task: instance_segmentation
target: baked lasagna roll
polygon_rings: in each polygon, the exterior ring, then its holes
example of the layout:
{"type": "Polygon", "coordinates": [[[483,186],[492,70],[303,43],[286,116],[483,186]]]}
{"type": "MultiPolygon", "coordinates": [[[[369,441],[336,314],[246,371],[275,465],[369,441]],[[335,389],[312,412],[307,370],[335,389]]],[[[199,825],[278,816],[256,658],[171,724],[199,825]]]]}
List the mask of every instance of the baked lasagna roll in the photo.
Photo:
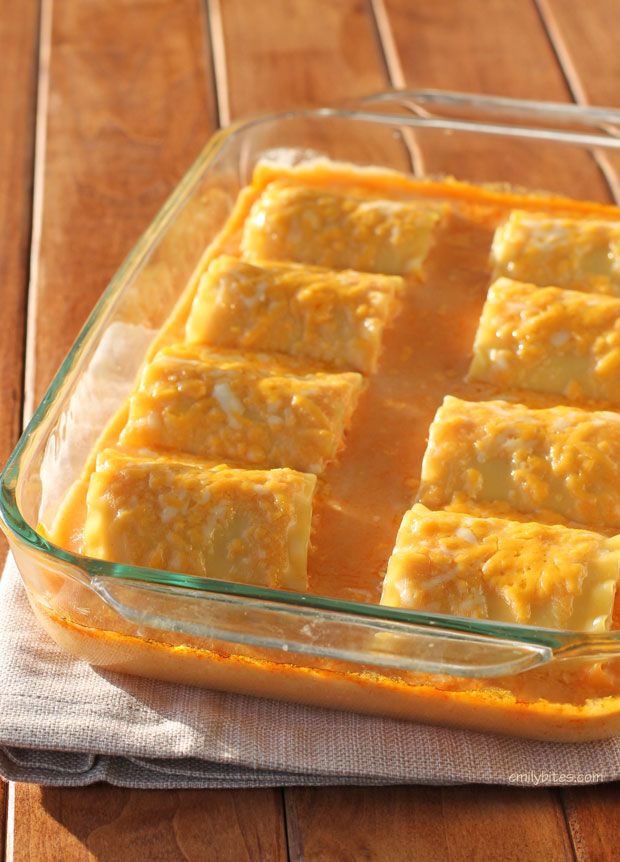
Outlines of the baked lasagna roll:
{"type": "Polygon", "coordinates": [[[319,360],[334,367],[370,373],[376,369],[384,327],[394,314],[397,292],[402,288],[402,279],[394,276],[364,274],[350,270],[338,271],[287,263],[257,262],[253,264],[223,255],[215,260],[201,279],[186,327],[187,341],[242,349],[274,351],[319,360]]]}
{"type": "Polygon", "coordinates": [[[87,555],[109,561],[169,570],[197,576],[300,590],[307,588],[307,557],[311,520],[312,498],[316,477],[287,469],[265,470],[245,470],[167,457],[140,457],[113,450],[105,450],[98,455],[96,468],[91,477],[87,497],[87,514],[84,531],[84,550],[87,555]]]}
{"type": "Polygon", "coordinates": [[[469,402],[448,396],[440,407],[430,428],[428,445],[423,459],[419,501],[432,508],[442,508],[461,500],[502,503],[522,513],[554,512],[563,520],[590,526],[620,529],[620,414],[603,411],[591,412],[573,407],[561,406],[544,409],[530,409],[520,404],[498,401],[469,402]]]}
{"type": "Polygon", "coordinates": [[[620,299],[551,287],[542,287],[500,278],[489,289],[474,343],[474,355],[469,374],[470,379],[485,381],[500,387],[513,387],[560,394],[570,401],[591,400],[620,405],[620,299]]]}
{"type": "Polygon", "coordinates": [[[338,450],[363,385],[363,378],[357,372],[333,373],[311,370],[305,365],[285,357],[211,350],[205,347],[181,344],[162,349],[144,369],[137,388],[130,398],[128,420],[120,438],[124,447],[175,450],[206,458],[269,468],[288,466],[306,472],[319,473],[338,450]]]}
{"type": "Polygon", "coordinates": [[[418,503],[403,518],[384,580],[381,603],[395,607],[536,626],[595,632],[606,631],[610,626],[620,563],[619,539],[607,539],[595,532],[529,522],[523,523],[497,518],[479,518],[453,512],[433,512],[418,503]]]}
{"type": "Polygon", "coordinates": [[[620,295],[620,222],[558,217],[522,211],[513,211],[508,218],[496,231],[492,245],[491,258],[496,277],[503,276],[540,285],[550,285],[584,291],[620,295]]]}
{"type": "Polygon", "coordinates": [[[446,207],[367,198],[331,190],[276,181],[269,185],[253,206],[244,226],[241,248],[244,256],[261,260],[290,260],[332,268],[401,275],[419,272],[431,246],[434,231],[446,207]]]}

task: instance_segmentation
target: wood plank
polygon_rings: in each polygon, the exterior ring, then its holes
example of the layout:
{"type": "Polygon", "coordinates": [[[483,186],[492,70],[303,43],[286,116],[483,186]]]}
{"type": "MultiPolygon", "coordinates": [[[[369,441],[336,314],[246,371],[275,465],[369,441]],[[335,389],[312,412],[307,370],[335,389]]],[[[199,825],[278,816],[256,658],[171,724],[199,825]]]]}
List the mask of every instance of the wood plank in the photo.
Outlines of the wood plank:
{"type": "Polygon", "coordinates": [[[620,73],[620,56],[618,49],[617,29],[618,5],[614,0],[590,0],[586,3],[567,3],[563,0],[537,0],[542,16],[576,101],[611,107],[620,107],[620,91],[617,84],[620,73]]]}
{"type": "MultiPolygon", "coordinates": [[[[18,5],[8,0],[0,0],[0,55],[3,59],[3,73],[0,77],[0,110],[3,120],[4,134],[0,134],[0,254],[0,288],[2,299],[2,336],[0,343],[0,464],[4,464],[19,435],[21,427],[24,335],[29,262],[29,243],[32,208],[32,181],[38,52],[38,0],[26,0],[18,5]]],[[[4,859],[6,824],[7,786],[0,780],[0,858],[4,859]]],[[[0,568],[4,563],[7,545],[2,535],[0,541],[0,568]]]]}
{"type": "MultiPolygon", "coordinates": [[[[385,89],[389,84],[385,61],[367,0],[313,0],[263,0],[259,3],[249,3],[245,0],[211,0],[215,63],[222,123],[259,113],[338,103],[385,89]]],[[[410,170],[410,155],[401,138],[396,140],[390,131],[366,124],[356,128],[344,121],[333,121],[334,128],[329,130],[300,122],[285,132],[281,130],[268,142],[268,146],[301,146],[329,154],[334,158],[363,163],[385,162],[398,169],[410,170]]]]}
{"type": "MultiPolygon", "coordinates": [[[[25,315],[29,267],[29,244],[32,209],[32,177],[34,153],[34,126],[36,98],[38,27],[38,2],[31,0],[16,4],[8,0],[0,0],[0,53],[3,69],[0,79],[0,105],[3,127],[0,139],[0,288],[2,299],[2,337],[0,341],[0,462],[3,466],[19,435],[21,427],[23,360],[25,333],[25,315]]],[[[0,568],[4,561],[6,546],[3,535],[0,539],[0,568]]]]}
{"type": "Polygon", "coordinates": [[[94,0],[88,3],[54,3],[51,27],[51,62],[46,113],[39,118],[47,123],[43,185],[35,190],[42,198],[38,276],[31,299],[36,337],[27,379],[37,402],[104,286],[215,128],[215,106],[204,39],[205,25],[201,0],[141,0],[134,2],[94,0]]]}
{"type": "Polygon", "coordinates": [[[7,818],[7,806],[8,786],[4,781],[0,780],[0,859],[4,860],[6,856],[7,818]]]}
{"type": "MultiPolygon", "coordinates": [[[[31,401],[39,398],[106,283],[205,142],[216,124],[216,109],[205,37],[206,25],[202,0],[92,0],[88,3],[54,3],[44,0],[49,42],[42,50],[51,49],[49,80],[43,81],[40,123],[47,123],[46,149],[38,154],[41,182],[35,191],[40,203],[38,274],[31,291],[28,372],[31,401]]],[[[75,790],[46,790],[26,785],[14,785],[13,845],[16,859],[188,859],[284,859],[284,843],[279,793],[269,790],[244,793],[142,793],[104,787],[75,790]]]]}
{"type": "MultiPolygon", "coordinates": [[[[452,0],[419,0],[415,4],[404,0],[373,0],[395,86],[414,88],[436,88],[522,98],[571,101],[571,94],[533,0],[469,0],[455,4],[452,0]]],[[[456,173],[458,177],[478,181],[502,181],[537,189],[545,189],[603,201],[611,200],[610,188],[590,153],[564,150],[563,159],[558,159],[556,147],[536,141],[534,151],[530,143],[502,140],[500,150],[497,139],[471,138],[471,151],[463,152],[462,138],[455,139],[440,133],[418,137],[426,172],[456,173]]]]}
{"type": "MultiPolygon", "coordinates": [[[[217,10],[215,30],[221,32],[223,70],[226,76],[225,108],[222,112],[222,122],[245,115],[338,101],[368,94],[385,87],[388,81],[384,61],[367,3],[356,0],[313,0],[264,0],[260,3],[249,3],[245,0],[221,0],[211,6],[217,10]]],[[[217,91],[225,90],[222,84],[217,91]]]]}
{"type": "Polygon", "coordinates": [[[461,0],[455,4],[452,0],[417,0],[416,4],[404,0],[374,0],[377,6],[384,5],[396,50],[401,79],[396,85],[420,88],[439,87],[443,89],[492,94],[516,98],[544,98],[561,101],[570,100],[570,94],[543,27],[533,0],[461,0]]]}
{"type": "Polygon", "coordinates": [[[567,822],[578,862],[590,862],[590,860],[610,860],[616,858],[618,853],[618,834],[620,830],[620,793],[617,784],[608,784],[564,789],[561,794],[565,809],[567,822]]]}
{"type": "MultiPolygon", "coordinates": [[[[574,98],[578,103],[620,108],[620,94],[617,85],[620,68],[615,27],[609,25],[617,19],[618,7],[614,0],[590,0],[585,4],[574,3],[570,4],[556,0],[537,0],[542,18],[574,98]]],[[[620,155],[616,152],[599,151],[598,159],[614,192],[615,200],[620,201],[620,155]]]]}
{"type": "Polygon", "coordinates": [[[193,860],[205,862],[252,862],[259,859],[268,862],[284,862],[286,855],[284,829],[281,814],[281,793],[277,790],[199,791],[154,791],[122,790],[106,785],[96,785],[81,789],[45,788],[29,785],[20,788],[20,815],[14,826],[14,862],[44,859],[109,862],[120,860],[167,862],[193,860]]]}
{"type": "Polygon", "coordinates": [[[414,859],[418,862],[440,859],[456,862],[489,859],[513,860],[537,862],[541,859],[572,860],[573,856],[562,815],[550,791],[482,786],[463,786],[452,788],[409,787],[303,789],[289,790],[287,794],[287,824],[291,862],[336,859],[346,862],[360,859],[396,862],[414,859]]]}

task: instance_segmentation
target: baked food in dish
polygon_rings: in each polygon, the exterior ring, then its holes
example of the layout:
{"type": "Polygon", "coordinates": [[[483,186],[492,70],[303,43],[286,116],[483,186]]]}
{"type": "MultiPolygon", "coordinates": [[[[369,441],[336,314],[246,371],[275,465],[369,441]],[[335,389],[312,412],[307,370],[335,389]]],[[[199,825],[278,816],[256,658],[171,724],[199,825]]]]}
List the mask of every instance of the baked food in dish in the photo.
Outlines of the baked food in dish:
{"type": "MultiPolygon", "coordinates": [[[[446,393],[454,393],[463,405],[504,399],[529,408],[555,406],[536,396],[465,377],[489,279],[489,246],[495,229],[520,196],[442,181],[419,180],[380,171],[376,176],[347,166],[259,167],[250,186],[241,192],[232,216],[211,246],[150,353],[128,403],[121,409],[97,445],[105,454],[99,467],[89,461],[76,493],[57,521],[53,540],[79,553],[86,553],[82,524],[88,518],[88,545],[97,556],[111,555],[97,525],[108,485],[112,489],[123,471],[143,460],[151,464],[179,463],[180,483],[209,472],[238,471],[226,490],[223,485],[218,511],[234,517],[237,489],[250,482],[252,473],[274,475],[281,471],[250,464],[250,450],[242,440],[236,457],[215,456],[211,444],[226,437],[208,423],[209,402],[220,420],[237,406],[226,389],[217,389],[222,404],[207,400],[200,406],[204,391],[199,378],[187,388],[195,394],[183,403],[183,376],[172,368],[204,357],[235,354],[248,387],[261,353],[270,353],[269,362],[284,363],[295,377],[317,373],[345,377],[354,373],[360,394],[351,396],[352,412],[333,434],[331,421],[322,428],[339,446],[328,452],[313,480],[307,562],[289,579],[276,576],[259,584],[306,592],[304,598],[199,582],[184,605],[196,626],[210,623],[222,603],[216,593],[233,596],[235,611],[233,641],[210,639],[185,626],[185,616],[176,628],[139,630],[111,613],[97,617],[98,632],[92,632],[92,598],[76,606],[70,614],[39,613],[61,638],[79,644],[84,654],[109,668],[221,688],[431,721],[549,738],[578,739],[588,735],[605,735],[620,725],[617,673],[611,662],[556,663],[524,674],[511,670],[490,678],[489,664],[499,673],[497,660],[486,661],[496,647],[510,653],[503,639],[494,637],[503,627],[489,625],[487,637],[462,644],[464,653],[479,650],[469,669],[448,637],[430,644],[444,669],[438,674],[410,671],[412,654],[417,660],[418,643],[411,649],[411,633],[420,630],[420,650],[444,628],[444,620],[432,619],[423,626],[409,625],[441,606],[440,584],[413,613],[405,604],[377,605],[400,524],[416,497],[427,431],[446,393]],[[330,292],[346,287],[345,279],[357,278],[357,286],[371,285],[375,292],[383,273],[369,273],[372,264],[362,260],[355,242],[346,251],[354,258],[343,269],[339,242],[331,246],[319,212],[316,238],[284,248],[290,237],[262,238],[276,244],[272,250],[260,248],[259,224],[249,222],[272,192],[277,204],[281,188],[297,186],[310,202],[317,197],[378,201],[374,215],[414,207],[422,222],[433,221],[422,268],[419,261],[394,279],[394,305],[390,307],[378,338],[356,359],[339,336],[359,329],[335,328],[333,343],[325,319],[316,329],[317,343],[330,352],[312,356],[297,350],[314,349],[314,339],[289,337],[285,331],[291,315],[284,303],[282,317],[270,317],[270,305],[260,299],[266,277],[273,286],[278,266],[296,275],[320,272],[330,292]],[[296,654],[288,638],[278,635],[275,646],[256,645],[250,639],[257,634],[250,606],[265,620],[277,605],[297,642],[309,648],[296,654]],[[198,422],[179,418],[179,438],[148,438],[157,420],[148,418],[169,384],[170,390],[160,403],[181,404],[180,415],[195,409],[198,422]],[[378,641],[374,632],[366,642],[359,632],[370,633],[377,616],[384,628],[406,621],[401,657],[391,645],[391,665],[377,666],[373,651],[378,641]],[[222,330],[228,338],[238,320],[243,322],[228,346],[196,343],[219,338],[219,326],[212,325],[214,282],[197,298],[214,271],[232,277],[223,294],[222,330]],[[367,623],[351,629],[340,617],[335,629],[320,611],[334,602],[356,602],[350,618],[367,623]],[[195,340],[187,341],[193,309],[200,307],[195,340]],[[295,260],[298,247],[314,256],[308,265],[295,260]],[[271,321],[262,330],[257,308],[271,321]],[[111,447],[116,462],[104,467],[111,447]],[[199,458],[186,451],[197,445],[199,458]]],[[[548,593],[532,570],[522,595],[518,581],[503,586],[532,625],[582,625],[597,636],[609,625],[615,551],[599,519],[585,532],[582,524],[562,526],[562,561],[581,547],[577,536],[593,536],[591,552],[568,562],[582,565],[583,581],[576,575],[561,581],[546,554],[531,555],[532,566],[542,563],[549,576],[548,593]],[[600,571],[605,603],[599,614],[589,595],[600,571]],[[545,610],[543,596],[553,598],[545,610]]],[[[550,513],[538,507],[523,513],[498,500],[466,500],[467,512],[459,511],[452,500],[427,513],[425,519],[480,518],[488,537],[481,542],[489,550],[499,507],[503,506],[501,535],[513,539],[510,549],[527,536],[551,549],[560,534],[545,530],[550,513]]],[[[153,514],[133,516],[147,565],[199,575],[202,542],[209,539],[198,531],[185,560],[162,548],[159,558],[147,556],[169,540],[164,517],[175,523],[176,512],[159,511],[160,532],[139,532],[153,514]]],[[[241,581],[250,572],[262,578],[258,539],[245,547],[223,539],[232,556],[243,548],[247,562],[246,574],[241,567],[212,564],[220,580],[241,581]]],[[[463,602],[453,613],[476,616],[476,622],[445,620],[445,626],[462,632],[485,625],[497,606],[489,598],[485,615],[463,602]]],[[[163,589],[148,594],[149,607],[176,621],[176,596],[163,589]]],[[[552,199],[523,203],[553,212],[595,212],[552,199]]],[[[496,589],[485,583],[482,565],[470,570],[474,593],[496,589]]],[[[386,252],[389,267],[400,268],[406,254],[400,248],[386,252]]],[[[159,571],[151,575],[159,584],[189,580],[159,571]]],[[[243,512],[258,504],[256,486],[239,505],[243,512]]],[[[112,538],[115,520],[111,506],[103,523],[112,538]]],[[[441,548],[441,533],[429,540],[428,551],[441,548]]],[[[273,520],[277,537],[287,520],[274,521],[274,511],[264,517],[273,520]]],[[[346,211],[332,236],[342,238],[346,211]]],[[[288,446],[286,458],[295,457],[297,441],[288,446]]],[[[131,571],[121,588],[131,595],[131,571]]],[[[209,516],[206,509],[196,511],[203,526],[209,516]]],[[[283,449],[283,439],[274,434],[273,445],[283,449]]],[[[347,411],[337,398],[330,409],[347,411]]],[[[578,398],[580,410],[593,406],[578,398]]],[[[252,401],[252,389],[240,389],[252,401]]]]}
{"type": "Polygon", "coordinates": [[[130,398],[128,420],[120,438],[121,445],[128,447],[173,450],[213,459],[219,459],[266,468],[287,467],[318,474],[337,453],[363,386],[363,378],[356,372],[333,373],[318,370],[282,355],[229,352],[191,345],[178,344],[162,349],[144,369],[138,385],[130,398]]]}
{"type": "Polygon", "coordinates": [[[620,414],[610,411],[590,411],[563,405],[546,408],[529,408],[522,404],[496,400],[469,402],[448,395],[438,410],[429,432],[429,439],[422,466],[419,501],[432,508],[459,507],[467,512],[469,501],[501,503],[534,519],[544,509],[548,518],[554,516],[558,522],[571,521],[596,529],[607,528],[620,532],[620,414]]]}
{"type": "Polygon", "coordinates": [[[474,517],[456,512],[432,511],[417,503],[403,518],[384,581],[381,603],[391,606],[546,627],[604,632],[610,625],[620,565],[620,540],[606,538],[594,532],[532,522],[524,523],[496,518],[474,517]]]}
{"type": "Polygon", "coordinates": [[[163,456],[138,456],[114,450],[104,450],[99,456],[89,484],[83,548],[88,555],[102,559],[176,571],[199,576],[301,590],[306,588],[307,555],[311,520],[311,503],[316,477],[287,469],[265,470],[232,469],[226,466],[163,456]]]}
{"type": "Polygon", "coordinates": [[[283,181],[272,182],[254,204],[245,223],[241,247],[243,254],[250,259],[267,260],[290,260],[337,269],[352,269],[360,271],[398,275],[419,273],[430,249],[435,229],[445,211],[445,207],[423,205],[369,197],[283,181]]]}
{"type": "Polygon", "coordinates": [[[496,231],[491,248],[491,256],[495,277],[506,276],[519,281],[534,283],[541,286],[550,285],[582,291],[620,295],[620,223],[591,218],[571,218],[518,210],[514,210],[496,231]]]}
{"type": "MultiPolygon", "coordinates": [[[[492,284],[479,318],[469,379],[459,384],[477,398],[446,397],[430,426],[428,445],[419,473],[417,450],[407,452],[408,428],[413,416],[419,445],[425,436],[425,413],[447,379],[431,369],[450,355],[454,340],[451,301],[461,288],[444,265],[435,284],[421,266],[436,249],[429,271],[448,255],[462,261],[464,244],[459,234],[468,223],[456,206],[444,202],[388,200],[378,194],[277,178],[259,185],[239,223],[236,253],[212,253],[200,266],[189,292],[185,317],[162,332],[161,343],[145,363],[121,421],[85,477],[84,551],[92,556],[188,573],[249,582],[259,540],[253,539],[243,566],[224,566],[226,530],[216,542],[221,557],[206,564],[213,530],[188,529],[179,553],[183,518],[209,519],[201,493],[185,491],[215,484],[218,493],[204,492],[228,525],[235,522],[237,507],[250,512],[252,493],[262,518],[256,537],[273,517],[275,536],[282,527],[277,504],[264,508],[265,483],[286,475],[288,490],[300,481],[306,490],[303,520],[290,514],[296,506],[283,505],[291,522],[303,523],[304,566],[294,565],[295,577],[257,574],[258,583],[318,591],[342,577],[342,590],[353,590],[362,560],[374,571],[374,590],[390,581],[396,526],[409,507],[419,478],[418,501],[457,520],[459,514],[609,532],[620,527],[620,418],[611,410],[583,410],[585,396],[610,404],[614,394],[615,321],[620,318],[620,299],[500,279],[492,284]],[[534,407],[475,389],[479,382],[519,391],[544,390],[583,404],[580,408],[558,405],[534,407]],[[189,500],[189,509],[151,497],[156,476],[167,478],[170,498],[189,500]],[[319,477],[309,494],[307,474],[319,477]]],[[[493,619],[495,605],[488,603],[487,618],[493,619]]],[[[548,620],[541,609],[531,620],[548,620]]]]}
{"type": "Polygon", "coordinates": [[[349,270],[338,271],[290,263],[258,262],[252,263],[224,255],[214,259],[200,280],[186,327],[186,341],[248,350],[274,351],[319,361],[338,369],[352,369],[368,374],[376,370],[384,328],[396,311],[396,297],[404,282],[397,276],[372,275],[349,270]]]}
{"type": "MultiPolygon", "coordinates": [[[[354,414],[378,369],[385,334],[399,314],[405,293],[410,297],[445,206],[400,202],[276,182],[269,184],[247,213],[235,254],[210,252],[201,263],[181,303],[182,317],[171,317],[150,353],[126,404],[102,436],[97,448],[56,523],[53,539],[105,560],[284,588],[307,589],[310,531],[318,532],[340,482],[327,474],[340,459],[354,414]],[[278,552],[268,565],[264,562],[271,518],[278,552]],[[298,246],[300,224],[306,231],[308,217],[317,229],[298,246]],[[289,225],[276,248],[275,223],[289,225]],[[319,476],[320,490],[313,496],[308,475],[319,476]],[[296,535],[294,551],[286,543],[296,535]],[[154,497],[153,487],[165,489],[154,497]]],[[[360,476],[341,480],[353,499],[360,476]]],[[[392,397],[381,392],[382,404],[392,397]]]]}
{"type": "Polygon", "coordinates": [[[501,277],[490,286],[474,343],[474,355],[470,369],[470,378],[503,387],[518,388],[556,394],[571,402],[594,401],[620,406],[620,299],[561,289],[553,286],[541,287],[501,277]]]}

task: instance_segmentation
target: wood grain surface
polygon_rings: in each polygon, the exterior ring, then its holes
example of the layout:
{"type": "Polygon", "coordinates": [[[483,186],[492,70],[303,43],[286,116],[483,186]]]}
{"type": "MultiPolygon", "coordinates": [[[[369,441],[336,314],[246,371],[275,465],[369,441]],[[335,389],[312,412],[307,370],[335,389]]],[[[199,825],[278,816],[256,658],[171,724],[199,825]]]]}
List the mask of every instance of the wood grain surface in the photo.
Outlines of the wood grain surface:
{"type": "Polygon", "coordinates": [[[541,14],[555,48],[564,75],[576,101],[603,106],[620,107],[620,53],[618,49],[618,38],[617,23],[619,10],[617,0],[590,0],[586,3],[568,3],[564,0],[538,0],[541,14]]]}
{"type": "Polygon", "coordinates": [[[618,858],[618,839],[620,824],[620,786],[616,783],[598,787],[566,788],[560,792],[565,809],[567,822],[576,857],[579,862],[590,862],[590,860],[613,860],[618,858]]]}
{"type": "Polygon", "coordinates": [[[42,164],[34,196],[40,200],[40,245],[37,251],[37,274],[31,288],[32,319],[28,339],[27,383],[34,400],[39,399],[105,285],[215,128],[215,112],[209,60],[205,49],[206,23],[200,0],[91,0],[87,3],[43,1],[43,16],[48,26],[43,39],[49,42],[50,66],[40,85],[39,124],[46,124],[45,147],[38,154],[42,164]]]}
{"type": "MultiPolygon", "coordinates": [[[[358,0],[314,0],[263,0],[255,4],[242,0],[211,0],[213,50],[216,58],[215,71],[221,119],[233,120],[261,112],[277,112],[292,108],[347,101],[382,90],[390,85],[385,56],[369,3],[358,0]]],[[[350,123],[346,129],[337,128],[333,131],[304,126],[304,144],[320,151],[329,150],[342,160],[383,161],[403,170],[410,170],[409,152],[401,139],[395,139],[376,127],[366,125],[361,129],[353,129],[350,123]]]]}
{"type": "Polygon", "coordinates": [[[389,860],[393,862],[444,860],[463,862],[479,859],[515,860],[522,862],[538,862],[542,860],[569,860],[573,858],[564,820],[552,791],[473,786],[453,788],[433,788],[429,787],[300,789],[287,791],[287,824],[291,862],[330,860],[346,862],[389,860]]]}
{"type": "MultiPolygon", "coordinates": [[[[589,104],[610,107],[620,107],[620,88],[617,83],[620,72],[620,56],[617,50],[616,24],[619,8],[615,0],[588,0],[587,4],[567,3],[562,0],[537,0],[541,15],[554,47],[558,60],[575,101],[585,105],[589,104]]],[[[616,201],[620,201],[620,154],[613,153],[599,153],[597,158],[614,193],[616,201]]]]}
{"type": "MultiPolygon", "coordinates": [[[[437,88],[517,98],[571,101],[571,93],[544,24],[534,3],[521,0],[471,0],[455,3],[450,0],[375,0],[376,9],[385,11],[381,30],[388,43],[393,46],[390,65],[396,85],[417,89],[437,88]]],[[[540,142],[502,141],[499,148],[494,138],[473,138],[470,149],[464,153],[461,141],[441,133],[430,133],[418,142],[423,154],[423,169],[430,173],[448,173],[451,165],[458,163],[461,178],[482,182],[507,181],[516,185],[605,201],[613,201],[613,195],[597,160],[585,152],[567,151],[559,161],[556,147],[540,142]]]]}
{"type": "Polygon", "coordinates": [[[15,819],[13,839],[15,862],[32,862],[38,860],[119,862],[145,860],[175,862],[283,862],[287,857],[279,790],[193,791],[146,791],[126,790],[100,785],[77,790],[29,786],[21,788],[20,813],[15,819]]]}
{"type": "MultiPolygon", "coordinates": [[[[0,282],[6,338],[0,340],[0,380],[3,408],[0,421],[0,458],[5,457],[19,430],[25,353],[28,408],[37,401],[107,281],[217,124],[249,114],[346,99],[394,85],[479,91],[510,96],[616,103],[617,40],[608,23],[618,12],[612,0],[591,0],[587,5],[550,0],[245,0],[43,0],[37,126],[38,141],[34,220],[32,202],[39,3],[0,1],[0,51],[6,71],[0,83],[3,117],[13,134],[0,134],[0,282]],[[27,339],[25,321],[31,232],[34,240],[27,339]]],[[[616,858],[620,808],[615,785],[558,791],[470,786],[457,788],[342,788],[229,791],[135,791],[99,786],[76,790],[15,785],[8,833],[12,860],[252,860],[557,859],[601,860],[616,858]]],[[[557,166],[557,183],[575,182],[575,194],[610,197],[604,174],[593,160],[557,166]]],[[[502,173],[508,168],[487,150],[483,167],[502,173]]],[[[531,169],[532,176],[550,169],[547,162],[531,169]]],[[[447,142],[435,141],[436,159],[447,142]]]]}
{"type": "MultiPolygon", "coordinates": [[[[0,56],[2,60],[2,73],[0,77],[0,103],[2,114],[0,131],[0,284],[2,335],[0,342],[0,465],[4,464],[19,435],[21,424],[26,306],[28,290],[34,148],[34,121],[36,98],[38,27],[38,3],[34,0],[26,0],[18,5],[10,0],[0,0],[0,56]]],[[[4,561],[6,545],[3,535],[0,539],[0,567],[4,561]]]]}
{"type": "Polygon", "coordinates": [[[221,116],[236,119],[240,116],[347,99],[368,94],[385,88],[389,82],[383,54],[368,4],[357,0],[314,0],[263,0],[259,3],[251,3],[246,0],[218,0],[219,26],[215,29],[221,41],[220,54],[224,62],[215,69],[218,75],[218,93],[225,106],[221,116]]]}
{"type": "MultiPolygon", "coordinates": [[[[38,67],[38,23],[39,9],[37,0],[24,0],[19,5],[9,0],[0,0],[0,56],[3,62],[0,78],[0,107],[2,118],[0,130],[0,276],[0,294],[2,333],[0,340],[0,465],[4,464],[19,435],[21,424],[24,364],[23,360],[26,324],[26,306],[28,291],[34,149],[37,71],[38,67]]],[[[7,787],[0,780],[0,858],[4,859],[7,809],[7,787]]],[[[4,536],[0,536],[0,567],[4,564],[6,545],[4,536]]]]}
{"type": "Polygon", "coordinates": [[[570,99],[570,92],[534,3],[520,0],[471,0],[455,3],[451,0],[418,0],[414,3],[403,0],[374,0],[384,6],[398,56],[397,62],[401,71],[399,85],[420,88],[439,87],[443,89],[499,95],[516,98],[540,98],[542,94],[550,100],[563,101],[570,99]]]}

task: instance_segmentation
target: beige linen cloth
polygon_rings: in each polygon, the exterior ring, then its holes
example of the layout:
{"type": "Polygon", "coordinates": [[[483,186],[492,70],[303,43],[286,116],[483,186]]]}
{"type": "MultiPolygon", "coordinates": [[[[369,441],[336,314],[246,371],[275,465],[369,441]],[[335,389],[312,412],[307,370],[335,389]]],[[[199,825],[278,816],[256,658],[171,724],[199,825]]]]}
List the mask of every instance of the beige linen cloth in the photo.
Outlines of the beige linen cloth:
{"type": "Polygon", "coordinates": [[[130,677],[97,669],[66,656],[39,627],[31,611],[14,563],[10,557],[0,582],[0,774],[6,779],[76,787],[104,780],[114,785],[145,788],[220,788],[295,785],[355,784],[459,784],[476,782],[527,785],[578,784],[613,780],[620,777],[620,739],[578,744],[550,744],[307,707],[130,677]]]}

